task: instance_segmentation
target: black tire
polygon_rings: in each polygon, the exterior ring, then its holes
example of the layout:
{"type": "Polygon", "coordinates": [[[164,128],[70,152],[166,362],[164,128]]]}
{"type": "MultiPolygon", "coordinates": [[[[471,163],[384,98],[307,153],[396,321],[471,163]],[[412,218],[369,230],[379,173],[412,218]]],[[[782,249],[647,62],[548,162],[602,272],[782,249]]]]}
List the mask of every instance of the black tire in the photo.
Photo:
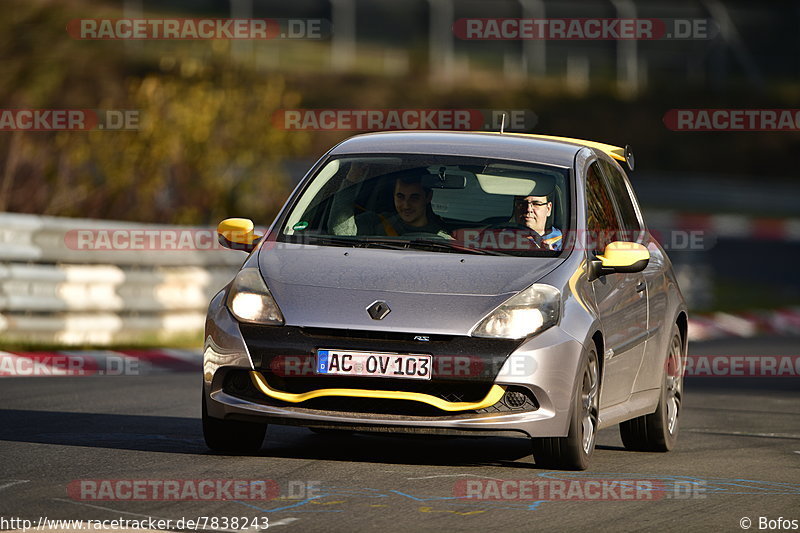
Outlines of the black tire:
{"type": "Polygon", "coordinates": [[[550,437],[533,439],[533,453],[536,464],[541,467],[565,470],[585,470],[589,465],[594,450],[598,423],[600,379],[600,368],[596,349],[592,347],[584,359],[581,369],[582,378],[578,379],[576,388],[573,394],[573,404],[568,437],[550,437]]]}
{"type": "Polygon", "coordinates": [[[258,452],[262,446],[266,432],[267,424],[218,419],[208,416],[205,391],[203,392],[202,407],[202,423],[205,442],[210,449],[215,451],[234,454],[248,454],[258,452]]]}
{"type": "Polygon", "coordinates": [[[684,346],[678,327],[674,324],[665,362],[658,407],[654,413],[642,416],[620,423],[620,435],[626,449],[637,451],[660,452],[670,451],[676,445],[679,428],[679,418],[683,394],[683,373],[685,357],[684,346]]]}

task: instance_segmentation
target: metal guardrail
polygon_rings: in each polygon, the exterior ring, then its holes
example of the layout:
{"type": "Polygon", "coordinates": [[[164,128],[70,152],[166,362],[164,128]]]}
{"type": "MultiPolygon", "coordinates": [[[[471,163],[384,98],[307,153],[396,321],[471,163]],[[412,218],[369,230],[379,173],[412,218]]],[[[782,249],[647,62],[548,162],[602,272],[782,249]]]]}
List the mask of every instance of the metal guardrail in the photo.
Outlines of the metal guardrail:
{"type": "MultiPolygon", "coordinates": [[[[216,244],[216,231],[211,228],[197,228],[0,213],[0,350],[4,342],[63,345],[131,343],[144,342],[149,344],[194,338],[201,343],[206,308],[211,297],[231,279],[245,258],[245,254],[224,249],[216,244]],[[128,236],[115,244],[114,236],[128,236]],[[155,237],[156,246],[150,246],[150,237],[155,237]]],[[[645,214],[651,230],[659,233],[665,244],[682,245],[670,252],[680,284],[692,308],[711,308],[714,272],[711,263],[715,239],[766,240],[796,245],[800,238],[800,219],[762,219],[743,216],[686,214],[673,211],[648,210],[645,214]],[[697,233],[702,239],[699,248],[685,247],[690,233],[697,233]]]]}
{"type": "Polygon", "coordinates": [[[49,343],[62,345],[160,342],[195,336],[201,342],[206,309],[210,298],[232,278],[246,256],[217,246],[215,229],[138,224],[114,221],[63,218],[5,213],[0,213],[0,343],[49,343]]]}

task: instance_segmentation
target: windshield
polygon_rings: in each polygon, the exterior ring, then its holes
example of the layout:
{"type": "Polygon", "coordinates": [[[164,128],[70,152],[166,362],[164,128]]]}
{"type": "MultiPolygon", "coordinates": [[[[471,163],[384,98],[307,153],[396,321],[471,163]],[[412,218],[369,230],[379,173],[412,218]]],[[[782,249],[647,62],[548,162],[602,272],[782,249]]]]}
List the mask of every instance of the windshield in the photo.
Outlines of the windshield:
{"type": "Polygon", "coordinates": [[[567,186],[569,171],[562,167],[502,160],[448,156],[403,154],[384,156],[352,156],[330,159],[314,176],[284,219],[279,240],[329,246],[373,247],[476,254],[552,256],[560,254],[569,219],[567,186]]]}

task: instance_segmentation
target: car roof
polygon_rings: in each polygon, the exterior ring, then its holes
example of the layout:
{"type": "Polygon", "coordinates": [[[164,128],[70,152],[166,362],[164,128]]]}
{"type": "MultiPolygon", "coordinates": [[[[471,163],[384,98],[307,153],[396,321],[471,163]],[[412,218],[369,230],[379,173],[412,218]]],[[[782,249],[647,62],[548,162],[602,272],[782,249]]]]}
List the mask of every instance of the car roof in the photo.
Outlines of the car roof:
{"type": "Polygon", "coordinates": [[[572,168],[576,154],[585,144],[566,142],[566,138],[549,138],[544,136],[491,132],[419,131],[392,131],[370,133],[354,136],[342,142],[331,150],[331,155],[393,153],[450,155],[459,156],[505,159],[548,164],[572,168]]]}

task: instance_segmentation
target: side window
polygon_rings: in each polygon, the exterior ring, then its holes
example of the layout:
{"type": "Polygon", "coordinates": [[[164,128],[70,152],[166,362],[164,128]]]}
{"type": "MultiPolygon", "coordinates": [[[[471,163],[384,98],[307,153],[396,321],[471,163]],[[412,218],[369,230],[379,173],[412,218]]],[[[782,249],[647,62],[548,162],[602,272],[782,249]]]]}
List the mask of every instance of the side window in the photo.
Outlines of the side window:
{"type": "Polygon", "coordinates": [[[604,184],[598,163],[596,162],[590,165],[586,178],[587,226],[588,231],[587,240],[590,250],[602,253],[607,244],[614,241],[619,230],[620,226],[611,198],[604,184]]]}
{"type": "Polygon", "coordinates": [[[628,188],[622,175],[615,166],[605,161],[600,161],[600,165],[604,173],[607,183],[616,203],[621,219],[621,228],[625,231],[625,235],[620,236],[620,240],[635,241],[638,239],[641,228],[628,188]]]}

